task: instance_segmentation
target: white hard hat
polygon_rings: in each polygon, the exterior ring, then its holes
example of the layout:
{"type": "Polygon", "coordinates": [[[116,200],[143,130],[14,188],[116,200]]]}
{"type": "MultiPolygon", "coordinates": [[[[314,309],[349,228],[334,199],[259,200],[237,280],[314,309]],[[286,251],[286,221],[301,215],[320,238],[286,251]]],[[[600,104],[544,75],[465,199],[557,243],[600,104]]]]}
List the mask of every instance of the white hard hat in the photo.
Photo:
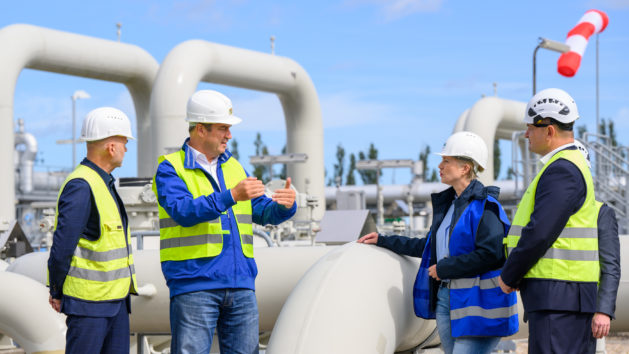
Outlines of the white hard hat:
{"type": "Polygon", "coordinates": [[[582,153],[586,160],[589,168],[590,167],[591,169],[591,164],[589,154],[589,152],[586,146],[580,141],[576,139],[574,139],[574,144],[581,153],[582,153]]]}
{"type": "Polygon", "coordinates": [[[539,92],[531,98],[527,105],[524,120],[525,124],[535,124],[539,119],[548,118],[552,118],[562,123],[571,123],[577,120],[579,117],[577,106],[573,98],[563,90],[555,88],[549,88],[539,92]]]}
{"type": "Polygon", "coordinates": [[[243,120],[233,115],[232,110],[232,104],[230,99],[221,93],[213,90],[200,90],[193,94],[188,101],[187,106],[187,112],[186,121],[190,123],[220,123],[232,125],[240,123],[243,120]]]}
{"type": "Polygon", "coordinates": [[[127,116],[127,115],[118,109],[111,107],[100,107],[89,112],[83,122],[80,139],[82,141],[95,141],[107,138],[113,136],[123,136],[133,140],[130,121],[127,116]]]}
{"type": "Polygon", "coordinates": [[[471,159],[481,168],[481,171],[484,170],[487,163],[488,155],[488,148],[484,141],[481,137],[474,133],[466,131],[462,131],[449,136],[441,152],[436,155],[445,156],[461,157],[471,159]]]}

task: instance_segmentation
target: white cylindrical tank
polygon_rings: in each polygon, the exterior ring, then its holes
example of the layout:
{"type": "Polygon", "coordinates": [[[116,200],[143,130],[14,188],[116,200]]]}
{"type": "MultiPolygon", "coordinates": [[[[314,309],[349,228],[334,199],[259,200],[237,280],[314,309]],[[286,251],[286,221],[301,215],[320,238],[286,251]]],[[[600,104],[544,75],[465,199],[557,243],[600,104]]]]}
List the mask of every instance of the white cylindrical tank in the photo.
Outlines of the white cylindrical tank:
{"type": "MultiPolygon", "coordinates": [[[[260,331],[270,331],[273,327],[285,300],[306,270],[326,253],[336,247],[289,247],[255,248],[255,256],[259,271],[256,281],[256,292],[260,316],[260,331]]],[[[161,269],[158,250],[143,250],[134,252],[134,258],[138,285],[142,287],[151,284],[155,289],[154,295],[132,296],[132,313],[130,317],[131,333],[170,333],[169,318],[169,293],[161,269]]],[[[7,272],[12,272],[32,279],[45,285],[46,279],[47,260],[49,253],[45,252],[37,252],[28,254],[18,258],[8,267],[7,272]]],[[[12,289],[13,285],[9,282],[3,282],[2,289],[12,289]]],[[[11,305],[6,302],[0,302],[0,308],[11,305]]],[[[48,307],[48,299],[47,294],[43,300],[48,307]]]]}
{"type": "Polygon", "coordinates": [[[410,349],[428,339],[435,329],[435,320],[426,321],[416,317],[413,312],[412,294],[415,277],[419,264],[419,258],[401,257],[388,250],[374,246],[350,243],[331,252],[322,258],[304,275],[287,300],[273,330],[267,350],[268,354],[368,353],[381,354],[410,349]]]}
{"type": "Polygon", "coordinates": [[[44,285],[26,276],[6,271],[0,271],[0,320],[0,333],[5,334],[10,337],[28,353],[63,353],[65,346],[65,316],[59,314],[52,309],[48,302],[48,290],[44,285]]]}

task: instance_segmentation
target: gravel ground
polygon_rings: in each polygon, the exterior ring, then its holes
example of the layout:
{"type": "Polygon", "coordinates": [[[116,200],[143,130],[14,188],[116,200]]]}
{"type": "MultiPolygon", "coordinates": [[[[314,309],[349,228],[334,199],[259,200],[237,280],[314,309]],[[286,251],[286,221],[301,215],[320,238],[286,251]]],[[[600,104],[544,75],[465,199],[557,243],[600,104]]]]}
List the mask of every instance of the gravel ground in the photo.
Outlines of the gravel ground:
{"type": "MultiPolygon", "coordinates": [[[[629,332],[623,332],[621,333],[611,333],[606,339],[606,354],[629,354],[629,332]]],[[[526,339],[521,340],[516,340],[516,354],[527,354],[528,345],[526,339]]]]}

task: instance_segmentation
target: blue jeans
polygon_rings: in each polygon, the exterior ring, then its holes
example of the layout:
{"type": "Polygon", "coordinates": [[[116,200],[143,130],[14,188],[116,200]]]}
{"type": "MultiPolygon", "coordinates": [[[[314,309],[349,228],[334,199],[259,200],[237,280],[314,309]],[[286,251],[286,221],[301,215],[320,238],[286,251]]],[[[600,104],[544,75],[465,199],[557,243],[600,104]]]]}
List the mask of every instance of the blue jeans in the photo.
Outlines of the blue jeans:
{"type": "Polygon", "coordinates": [[[170,302],[170,318],[172,339],[171,346],[171,354],[193,354],[210,353],[214,332],[217,331],[221,353],[228,353],[247,354],[258,353],[259,339],[258,310],[255,291],[248,289],[219,289],[194,292],[178,295],[172,298],[170,302]]]}
{"type": "Polygon", "coordinates": [[[450,311],[449,288],[445,287],[441,287],[438,291],[436,311],[436,318],[437,328],[441,341],[442,348],[446,354],[461,354],[472,353],[476,354],[491,353],[500,340],[500,337],[462,337],[456,338],[452,337],[450,318],[450,311]]]}

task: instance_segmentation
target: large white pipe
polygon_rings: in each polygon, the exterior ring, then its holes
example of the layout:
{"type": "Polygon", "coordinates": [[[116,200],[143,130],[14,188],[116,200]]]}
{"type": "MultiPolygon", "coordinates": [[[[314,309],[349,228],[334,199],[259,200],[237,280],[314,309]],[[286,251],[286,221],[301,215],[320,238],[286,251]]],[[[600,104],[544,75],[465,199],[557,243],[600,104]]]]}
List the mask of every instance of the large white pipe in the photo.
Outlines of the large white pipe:
{"type": "MultiPolygon", "coordinates": [[[[429,337],[432,321],[424,322],[416,318],[412,311],[412,287],[418,265],[418,259],[398,256],[386,250],[372,246],[349,244],[342,247],[281,247],[255,249],[259,272],[256,282],[261,331],[273,330],[268,353],[368,353],[381,348],[377,353],[392,353],[392,350],[413,347],[429,337]],[[343,352],[341,348],[351,348],[343,352]]],[[[135,251],[136,268],[139,285],[153,284],[155,291],[153,296],[132,297],[131,331],[138,333],[169,333],[168,307],[169,295],[161,273],[158,250],[135,251]]],[[[0,332],[5,328],[14,328],[13,321],[25,324],[7,334],[14,338],[39,338],[39,320],[47,329],[55,320],[40,316],[48,311],[47,290],[41,285],[44,293],[34,297],[23,295],[18,289],[26,286],[26,293],[33,293],[33,285],[22,285],[25,281],[8,276],[0,277],[0,332]],[[17,299],[26,307],[35,307],[36,311],[23,313],[11,299],[17,299]],[[12,313],[8,318],[3,313],[12,313]]],[[[14,272],[41,283],[45,282],[47,253],[33,253],[16,259],[5,273],[14,272]]],[[[612,323],[612,330],[618,332],[629,331],[629,276],[625,273],[621,279],[618,295],[616,318],[612,323]]],[[[621,236],[621,254],[629,254],[629,236],[621,236]]],[[[521,324],[517,337],[527,336],[527,328],[521,324]]],[[[629,260],[622,258],[622,268],[629,268],[629,260]]]]}
{"type": "Polygon", "coordinates": [[[68,174],[67,172],[51,172],[35,171],[33,174],[33,186],[35,190],[40,191],[51,191],[56,193],[54,195],[56,200],[57,193],[63,184],[68,174]]]}
{"type": "MultiPolygon", "coordinates": [[[[255,256],[259,271],[256,281],[256,292],[260,316],[260,331],[270,331],[273,327],[285,300],[295,285],[310,266],[325,254],[336,247],[321,247],[291,247],[255,248],[255,256]]],[[[161,269],[158,250],[143,250],[134,252],[134,256],[137,279],[140,287],[150,284],[155,288],[154,295],[132,296],[132,313],[130,317],[131,332],[138,333],[170,333],[169,320],[169,292],[162,274],[161,269]]],[[[48,254],[47,252],[38,252],[25,255],[16,259],[9,267],[7,271],[25,276],[45,285],[48,254]]],[[[1,282],[3,291],[11,291],[14,287],[12,282],[1,282]]],[[[0,301],[0,314],[5,306],[15,306],[15,303],[0,301]]],[[[27,301],[23,302],[27,307],[30,302],[31,298],[27,301]]],[[[33,332],[37,330],[37,326],[32,328],[33,332]]],[[[47,294],[44,301],[47,306],[47,294]]],[[[12,323],[8,322],[7,327],[12,323]]]]}
{"type": "Polygon", "coordinates": [[[412,349],[427,339],[435,329],[435,320],[428,321],[417,318],[413,312],[412,296],[413,286],[419,263],[419,258],[401,257],[388,250],[373,246],[351,243],[337,249],[323,257],[304,275],[287,300],[274,327],[267,349],[268,354],[294,354],[343,353],[380,354],[412,349]]]}
{"type": "MultiPolygon", "coordinates": [[[[126,85],[133,99],[136,109],[138,146],[138,170],[140,175],[153,175],[153,162],[141,157],[150,155],[152,137],[148,118],[150,94],[158,66],[157,61],[146,51],[137,46],[23,24],[14,24],[0,30],[0,83],[0,152],[0,166],[14,166],[13,160],[14,136],[12,125],[13,117],[13,105],[16,82],[22,70],[28,68],[122,83],[126,85]]],[[[15,179],[12,169],[5,168],[1,175],[3,182],[0,186],[0,222],[6,222],[15,219],[15,192],[14,187],[15,179]]]]}
{"type": "MultiPolygon", "coordinates": [[[[390,203],[396,200],[403,200],[405,201],[409,192],[413,195],[414,201],[419,202],[431,201],[431,193],[439,193],[450,186],[437,182],[421,182],[417,181],[411,185],[381,185],[382,194],[384,199],[384,203],[390,203]]],[[[377,190],[376,185],[359,185],[356,186],[325,187],[326,200],[329,202],[335,200],[337,191],[354,192],[363,191],[367,203],[376,203],[377,199],[377,190]]],[[[500,187],[500,194],[499,199],[518,199],[515,193],[515,182],[511,180],[495,180],[492,185],[500,187]]]]}
{"type": "Polygon", "coordinates": [[[471,131],[481,136],[487,145],[489,153],[487,164],[484,172],[479,175],[479,178],[484,184],[489,185],[493,184],[493,148],[494,140],[497,138],[510,140],[512,131],[521,131],[526,129],[523,119],[526,107],[526,103],[491,96],[483,98],[478,101],[469,109],[462,113],[457,121],[453,132],[462,131],[471,131]]]}
{"type": "Polygon", "coordinates": [[[65,328],[64,316],[55,312],[48,303],[48,290],[44,285],[26,276],[6,271],[0,271],[0,321],[0,332],[10,337],[28,353],[63,353],[65,346],[65,328]]]}
{"type": "MultiPolygon", "coordinates": [[[[288,174],[297,188],[303,192],[320,198],[319,205],[315,208],[314,217],[320,220],[325,209],[324,192],[323,131],[320,107],[316,91],[312,82],[306,71],[296,62],[288,58],[197,40],[191,40],[182,43],[171,50],[161,65],[155,81],[151,99],[151,115],[154,138],[152,151],[146,155],[139,155],[139,159],[151,161],[155,169],[158,156],[168,152],[170,148],[179,148],[187,135],[187,126],[184,120],[186,111],[186,103],[201,81],[276,93],[280,100],[285,114],[288,153],[306,153],[309,159],[304,163],[288,164],[288,174]]],[[[233,110],[236,115],[239,109],[236,105],[233,110]]],[[[252,120],[258,117],[241,117],[252,120]]]]}

